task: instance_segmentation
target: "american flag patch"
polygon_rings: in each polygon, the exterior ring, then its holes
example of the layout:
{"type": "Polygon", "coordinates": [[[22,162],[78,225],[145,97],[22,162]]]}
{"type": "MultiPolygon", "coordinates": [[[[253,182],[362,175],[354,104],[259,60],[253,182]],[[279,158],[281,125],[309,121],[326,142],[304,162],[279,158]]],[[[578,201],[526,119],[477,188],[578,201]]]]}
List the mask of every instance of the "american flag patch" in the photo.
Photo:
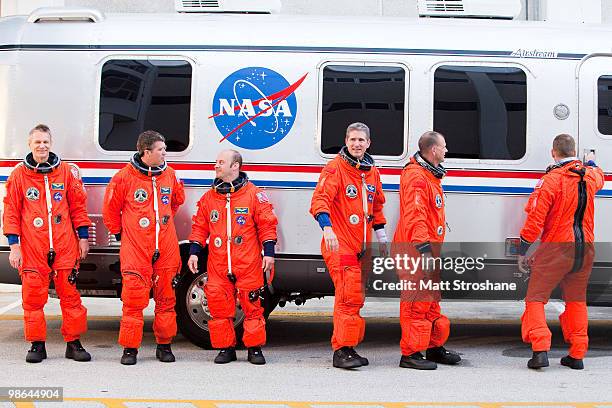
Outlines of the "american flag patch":
{"type": "Polygon", "coordinates": [[[264,192],[260,192],[256,194],[258,201],[261,203],[269,202],[269,200],[267,194],[264,192]]]}

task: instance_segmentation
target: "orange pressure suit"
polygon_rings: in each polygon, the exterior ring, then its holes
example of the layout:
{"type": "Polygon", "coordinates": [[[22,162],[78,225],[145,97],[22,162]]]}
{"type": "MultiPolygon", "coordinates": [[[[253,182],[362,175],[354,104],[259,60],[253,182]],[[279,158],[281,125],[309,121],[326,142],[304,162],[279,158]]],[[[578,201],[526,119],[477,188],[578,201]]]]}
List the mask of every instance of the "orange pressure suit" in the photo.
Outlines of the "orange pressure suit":
{"type": "Polygon", "coordinates": [[[125,348],[138,348],[142,340],[143,323],[143,310],[149,304],[149,294],[152,286],[155,303],[155,313],[153,329],[158,344],[169,344],[176,333],[175,293],[172,287],[172,279],[180,271],[181,260],[174,220],[174,215],[185,200],[184,186],[177,178],[174,170],[165,163],[161,166],[152,168],[146,166],[136,153],[130,163],[114,175],[105,192],[103,212],[103,220],[110,233],[121,235],[120,261],[122,278],[122,288],[123,314],[120,326],[119,343],[125,348]]]}
{"type": "Polygon", "coordinates": [[[77,340],[87,329],[87,309],[82,305],[79,293],[74,283],[68,282],[73,268],[78,268],[79,250],[76,228],[89,228],[91,223],[88,217],[86,205],[87,197],[77,167],[71,164],[61,162],[57,155],[50,153],[48,162],[38,166],[30,154],[13,171],[8,179],[4,201],[3,231],[5,235],[18,235],[21,239],[22,264],[19,271],[22,282],[22,303],[24,311],[24,329],[26,341],[46,341],[46,325],[43,308],[47,301],[50,279],[54,280],[55,288],[59,297],[63,320],[61,332],[66,342],[77,340]],[[55,253],[53,263],[49,258],[49,252],[55,253]]]}
{"type": "Polygon", "coordinates": [[[367,153],[363,161],[357,161],[348,154],[345,146],[340,153],[323,168],[312,198],[310,212],[318,221],[321,214],[327,214],[339,242],[339,249],[336,253],[327,249],[323,238],[321,245],[321,251],[335,287],[334,326],[331,342],[334,351],[344,347],[354,347],[362,341],[365,333],[365,321],[359,313],[364,304],[365,296],[364,290],[365,280],[362,274],[360,258],[367,243],[371,242],[371,229],[383,228],[386,222],[383,212],[383,207],[385,200],[379,171],[374,165],[373,160],[367,153]]]}
{"type": "Polygon", "coordinates": [[[570,343],[569,356],[579,360],[585,356],[588,346],[588,322],[586,302],[586,289],[591,271],[594,255],[594,195],[604,186],[604,175],[600,168],[583,165],[579,160],[571,160],[551,167],[538,183],[525,208],[527,218],[521,232],[521,254],[524,255],[532,242],[542,233],[541,244],[533,256],[533,261],[526,299],[526,307],[522,319],[522,337],[524,342],[531,343],[534,352],[550,350],[551,340],[551,333],[546,323],[544,307],[553,289],[560,283],[566,310],[559,317],[565,341],[570,343]]]}
{"type": "MultiPolygon", "coordinates": [[[[415,258],[428,252],[435,257],[440,257],[440,248],[445,236],[445,226],[444,195],[441,185],[441,180],[445,173],[441,166],[435,167],[424,161],[417,152],[403,170],[400,179],[400,215],[393,241],[394,250],[400,250],[415,258]]],[[[442,314],[439,303],[439,291],[414,291],[402,293],[400,304],[400,323],[402,332],[400,346],[403,355],[407,356],[426,349],[444,346],[450,332],[450,320],[442,314]]],[[[423,278],[422,271],[417,271],[416,277],[423,278]]]]}
{"type": "Polygon", "coordinates": [[[276,229],[277,219],[266,194],[249,181],[245,173],[241,172],[239,178],[232,183],[225,183],[218,179],[214,181],[213,188],[204,194],[198,202],[198,211],[194,216],[190,241],[204,246],[208,239],[208,255],[207,264],[208,280],[204,289],[212,319],[208,323],[212,347],[219,349],[224,349],[236,346],[236,337],[233,324],[237,298],[245,315],[243,341],[247,348],[264,346],[266,339],[264,312],[259,296],[249,297],[249,293],[259,292],[264,284],[264,276],[262,268],[262,248],[268,243],[273,246],[277,239],[276,229]]]}

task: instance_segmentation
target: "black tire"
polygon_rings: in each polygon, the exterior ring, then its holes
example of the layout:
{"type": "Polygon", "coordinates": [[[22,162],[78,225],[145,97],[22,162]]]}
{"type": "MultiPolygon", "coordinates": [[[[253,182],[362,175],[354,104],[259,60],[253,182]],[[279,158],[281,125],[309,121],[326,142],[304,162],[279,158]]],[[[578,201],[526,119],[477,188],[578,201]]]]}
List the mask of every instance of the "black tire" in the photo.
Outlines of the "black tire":
{"type": "Polygon", "coordinates": [[[275,294],[270,293],[269,289],[266,287],[264,294],[262,302],[262,306],[264,307],[264,316],[267,320],[272,311],[274,310],[280,301],[281,295],[274,293],[275,294]]]}
{"type": "MultiPolygon", "coordinates": [[[[206,265],[207,251],[202,251],[199,257],[199,273],[194,275],[187,268],[188,251],[181,248],[183,255],[183,268],[175,291],[176,297],[177,326],[181,333],[185,337],[196,346],[206,349],[212,349],[208,327],[210,317],[204,292],[204,286],[207,280],[206,265]]],[[[263,303],[266,318],[277,305],[281,296],[272,295],[267,291],[263,303]]],[[[242,323],[244,316],[241,309],[237,307],[234,325],[237,341],[241,342],[243,331],[242,323]]]]}

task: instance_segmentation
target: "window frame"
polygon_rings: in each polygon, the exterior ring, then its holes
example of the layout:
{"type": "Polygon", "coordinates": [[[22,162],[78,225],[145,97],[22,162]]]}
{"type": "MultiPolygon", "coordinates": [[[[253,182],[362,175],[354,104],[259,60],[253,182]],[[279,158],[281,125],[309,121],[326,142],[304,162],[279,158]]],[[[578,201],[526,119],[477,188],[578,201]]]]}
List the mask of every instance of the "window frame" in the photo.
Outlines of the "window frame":
{"type": "Polygon", "coordinates": [[[173,152],[167,151],[167,157],[171,158],[184,156],[190,153],[193,148],[194,142],[194,118],[196,111],[195,106],[197,102],[197,98],[195,97],[197,76],[196,71],[197,63],[190,57],[183,55],[170,55],[166,54],[162,55],[124,54],[119,55],[108,55],[98,61],[96,73],[96,89],[94,105],[94,133],[93,131],[94,144],[97,150],[105,155],[124,156],[136,152],[136,147],[132,150],[107,150],[101,146],[99,136],[99,122],[101,103],[101,99],[102,69],[107,62],[114,60],[132,60],[155,61],[186,61],[191,67],[190,111],[188,142],[187,148],[179,152],[173,152]]]}
{"type": "Polygon", "coordinates": [[[602,77],[607,76],[612,79],[612,70],[607,70],[609,74],[604,73],[600,70],[595,74],[594,83],[594,87],[595,91],[594,96],[594,104],[593,108],[595,115],[594,114],[595,120],[594,129],[599,137],[604,140],[608,140],[612,139],[612,133],[608,134],[601,132],[599,126],[599,81],[602,77]]]}
{"type": "Polygon", "coordinates": [[[317,125],[315,141],[315,149],[322,158],[329,159],[333,159],[337,154],[323,153],[322,148],[323,93],[324,77],[324,69],[331,65],[337,65],[363,67],[394,67],[403,69],[405,74],[404,81],[404,107],[403,118],[404,122],[403,139],[403,148],[401,154],[396,156],[382,155],[371,155],[375,160],[397,162],[401,162],[408,155],[409,127],[410,76],[412,69],[406,63],[398,61],[387,61],[365,60],[361,59],[355,60],[335,59],[333,60],[327,60],[318,64],[317,68],[318,74],[317,118],[317,125]]]}
{"type": "Polygon", "coordinates": [[[525,75],[526,81],[526,98],[527,102],[526,113],[525,140],[525,152],[522,157],[515,159],[490,159],[450,158],[445,158],[444,165],[449,165],[483,164],[488,165],[511,164],[521,164],[528,160],[530,147],[530,107],[533,102],[532,90],[533,86],[530,85],[530,79],[535,77],[529,68],[522,64],[514,62],[498,61],[488,61],[476,60],[465,61],[449,60],[447,61],[439,61],[430,67],[430,74],[431,80],[429,81],[430,87],[429,97],[430,116],[430,128],[434,129],[435,77],[436,69],[446,66],[467,66],[487,68],[517,68],[522,70],[525,75]]]}

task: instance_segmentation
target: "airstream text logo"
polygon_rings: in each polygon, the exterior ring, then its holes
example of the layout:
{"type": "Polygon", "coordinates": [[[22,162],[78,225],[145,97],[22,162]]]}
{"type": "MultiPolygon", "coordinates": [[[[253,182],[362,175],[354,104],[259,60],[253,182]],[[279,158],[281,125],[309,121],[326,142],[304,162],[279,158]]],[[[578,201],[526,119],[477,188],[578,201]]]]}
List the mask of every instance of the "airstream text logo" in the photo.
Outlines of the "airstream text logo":
{"type": "Polygon", "coordinates": [[[293,126],[297,112],[296,90],[306,78],[307,73],[291,85],[281,74],[270,69],[261,67],[249,67],[238,70],[227,77],[219,86],[214,96],[213,105],[213,114],[208,119],[214,119],[216,127],[223,136],[220,142],[226,140],[239,147],[252,150],[263,149],[274,145],[284,138],[289,133],[293,126]]]}
{"type": "Polygon", "coordinates": [[[512,57],[527,58],[541,58],[554,59],[558,57],[558,53],[554,51],[544,51],[535,49],[531,50],[519,49],[512,52],[511,55],[512,57]]]}

